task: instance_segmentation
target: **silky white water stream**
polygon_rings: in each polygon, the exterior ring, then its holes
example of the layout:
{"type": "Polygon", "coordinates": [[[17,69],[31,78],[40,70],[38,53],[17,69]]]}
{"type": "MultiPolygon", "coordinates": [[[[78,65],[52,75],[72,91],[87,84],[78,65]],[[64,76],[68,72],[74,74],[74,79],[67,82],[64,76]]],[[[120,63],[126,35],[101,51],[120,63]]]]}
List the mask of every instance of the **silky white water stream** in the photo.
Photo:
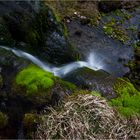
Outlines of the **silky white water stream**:
{"type": "Polygon", "coordinates": [[[36,57],[26,52],[16,49],[10,48],[6,46],[1,46],[0,44],[0,48],[2,48],[13,52],[16,56],[24,58],[29,60],[33,63],[40,67],[41,68],[46,71],[52,72],[55,76],[62,77],[69,73],[70,72],[82,67],[87,67],[91,69],[96,70],[102,69],[102,63],[98,62],[97,63],[96,57],[97,56],[93,54],[95,53],[91,53],[87,59],[87,61],[78,61],[63,65],[64,66],[58,67],[57,67],[48,63],[42,61],[36,57]]]}

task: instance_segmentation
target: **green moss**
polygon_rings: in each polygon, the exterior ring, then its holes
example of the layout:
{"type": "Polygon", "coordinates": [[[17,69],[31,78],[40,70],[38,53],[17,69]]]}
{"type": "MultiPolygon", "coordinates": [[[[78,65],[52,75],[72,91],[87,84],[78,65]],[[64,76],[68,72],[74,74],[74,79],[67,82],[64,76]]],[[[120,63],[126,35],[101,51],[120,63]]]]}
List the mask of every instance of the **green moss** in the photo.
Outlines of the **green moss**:
{"type": "Polygon", "coordinates": [[[129,30],[135,33],[137,32],[137,28],[134,26],[132,26],[126,29],[129,30]]]}
{"type": "Polygon", "coordinates": [[[26,93],[27,95],[31,95],[38,92],[38,91],[43,89],[46,90],[50,88],[54,85],[54,80],[53,82],[54,77],[52,73],[48,72],[45,71],[35,66],[31,65],[24,69],[20,72],[19,73],[16,78],[16,82],[18,86],[19,85],[26,88],[26,93]]]}
{"type": "Polygon", "coordinates": [[[83,95],[87,94],[91,94],[91,92],[87,90],[75,90],[75,92],[71,94],[73,95],[71,96],[83,95]]]}
{"type": "Polygon", "coordinates": [[[100,93],[96,91],[82,90],[75,90],[75,91],[72,95],[72,96],[83,95],[89,94],[95,96],[101,97],[101,94],[100,93]]]}
{"type": "Polygon", "coordinates": [[[40,116],[38,114],[32,113],[26,113],[25,115],[24,113],[23,124],[24,128],[26,131],[26,135],[24,136],[28,139],[31,139],[32,137],[33,132],[37,129],[36,128],[37,124],[41,122],[40,116]]]}
{"type": "Polygon", "coordinates": [[[26,128],[30,128],[33,127],[34,124],[37,123],[38,119],[37,114],[30,113],[26,113],[24,116],[23,121],[23,123],[26,128]]]}
{"type": "Polygon", "coordinates": [[[132,71],[133,70],[136,69],[137,65],[136,65],[135,61],[130,61],[128,64],[128,65],[132,71]]]}
{"type": "Polygon", "coordinates": [[[114,14],[121,18],[121,20],[125,21],[126,20],[130,19],[132,16],[128,13],[125,11],[118,9],[114,11],[114,14]]]}
{"type": "Polygon", "coordinates": [[[27,36],[26,34],[25,39],[26,43],[27,43],[31,46],[32,46],[36,47],[38,44],[39,34],[34,30],[30,30],[27,32],[27,36]]]}
{"type": "Polygon", "coordinates": [[[1,112],[0,113],[0,129],[4,128],[8,123],[8,119],[7,115],[1,112]]]}
{"type": "Polygon", "coordinates": [[[75,85],[72,83],[59,79],[58,78],[57,83],[58,83],[65,89],[72,90],[73,91],[77,89],[76,85],[75,85]]]}
{"type": "Polygon", "coordinates": [[[114,87],[114,89],[116,92],[118,96],[116,99],[113,99],[110,101],[111,105],[115,106],[121,114],[127,117],[134,115],[140,115],[140,92],[137,91],[134,86],[130,82],[126,81],[123,79],[119,78],[116,83],[114,87]]]}
{"type": "Polygon", "coordinates": [[[99,97],[101,97],[101,94],[100,93],[96,91],[92,91],[91,94],[91,95],[99,97]]]}
{"type": "Polygon", "coordinates": [[[126,43],[129,39],[129,38],[126,32],[123,28],[116,24],[116,22],[114,18],[111,18],[109,22],[105,23],[104,27],[103,28],[103,29],[105,33],[106,34],[112,37],[113,38],[117,39],[123,43],[126,43]]]}
{"type": "Polygon", "coordinates": [[[132,95],[138,93],[138,92],[133,85],[133,84],[128,81],[125,80],[121,78],[118,78],[114,86],[114,90],[115,90],[118,96],[121,95],[123,94],[121,93],[128,92],[126,93],[131,93],[132,95]]]}
{"type": "MultiPolygon", "coordinates": [[[[140,41],[137,41],[132,44],[132,45],[134,49],[137,49],[140,48],[140,41]]],[[[138,50],[134,50],[136,51],[138,50]]]]}

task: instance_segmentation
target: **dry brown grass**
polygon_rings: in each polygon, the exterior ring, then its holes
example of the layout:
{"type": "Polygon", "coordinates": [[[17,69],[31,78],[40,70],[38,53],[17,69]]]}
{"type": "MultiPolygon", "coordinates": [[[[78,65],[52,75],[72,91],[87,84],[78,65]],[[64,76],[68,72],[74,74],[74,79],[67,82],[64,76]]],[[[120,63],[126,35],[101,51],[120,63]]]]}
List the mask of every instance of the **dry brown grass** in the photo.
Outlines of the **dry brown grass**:
{"type": "Polygon", "coordinates": [[[69,98],[68,100],[63,102],[63,105],[62,105],[60,110],[55,110],[52,108],[50,108],[51,113],[49,114],[48,114],[44,111],[42,118],[42,124],[39,125],[36,133],[35,138],[44,139],[92,139],[96,138],[101,139],[125,139],[140,138],[140,119],[138,118],[133,118],[129,119],[121,118],[108,104],[105,99],[98,97],[90,95],[77,95],[79,96],[73,98],[69,98]]]}

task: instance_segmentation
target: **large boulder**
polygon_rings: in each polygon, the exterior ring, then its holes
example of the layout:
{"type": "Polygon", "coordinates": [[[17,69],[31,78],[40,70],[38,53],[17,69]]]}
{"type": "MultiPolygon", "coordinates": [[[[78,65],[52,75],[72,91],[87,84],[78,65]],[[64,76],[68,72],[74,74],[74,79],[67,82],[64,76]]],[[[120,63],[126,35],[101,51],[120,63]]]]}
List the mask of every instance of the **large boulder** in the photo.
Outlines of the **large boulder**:
{"type": "Polygon", "coordinates": [[[95,91],[99,92],[102,96],[110,100],[118,97],[122,94],[125,94],[125,92],[129,94],[133,93],[134,95],[136,90],[133,85],[133,83],[132,85],[128,79],[126,79],[118,78],[113,76],[102,70],[95,71],[85,67],[84,68],[80,68],[76,70],[71,72],[64,77],[64,79],[69,81],[75,84],[79,87],[83,89],[87,89],[91,91],[95,91]]]}
{"type": "Polygon", "coordinates": [[[12,47],[12,46],[25,50],[38,56],[43,59],[55,64],[61,64],[72,61],[76,60],[78,55],[77,51],[73,48],[67,40],[67,32],[63,24],[59,21],[58,17],[54,14],[52,10],[42,2],[24,1],[25,2],[19,1],[3,1],[1,2],[0,3],[0,30],[2,31],[0,34],[0,44],[3,45],[8,45],[12,47]]]}
{"type": "Polygon", "coordinates": [[[81,88],[84,89],[92,90],[95,91],[93,90],[100,92],[102,95],[103,96],[109,99],[117,97],[117,96],[113,88],[114,83],[116,82],[116,78],[112,76],[106,72],[102,70],[95,71],[91,69],[84,67],[85,68],[80,68],[76,70],[71,72],[64,77],[64,79],[69,81],[75,84],[81,88]]]}

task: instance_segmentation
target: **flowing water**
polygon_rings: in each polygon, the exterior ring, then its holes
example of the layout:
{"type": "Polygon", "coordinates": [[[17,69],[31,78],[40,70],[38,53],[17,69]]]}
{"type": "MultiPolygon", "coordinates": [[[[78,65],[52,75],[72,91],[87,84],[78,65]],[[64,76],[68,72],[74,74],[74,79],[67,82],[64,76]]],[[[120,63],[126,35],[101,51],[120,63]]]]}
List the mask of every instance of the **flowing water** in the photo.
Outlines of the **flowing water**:
{"type": "Polygon", "coordinates": [[[40,60],[36,57],[26,52],[16,49],[11,48],[4,46],[0,46],[0,48],[2,48],[9,51],[12,51],[16,56],[21,57],[25,59],[31,60],[30,61],[38,66],[44,70],[47,71],[54,73],[55,76],[62,77],[69,73],[70,72],[76,70],[77,68],[86,67],[87,67],[94,70],[104,69],[104,66],[101,60],[96,61],[96,55],[93,53],[91,53],[87,59],[87,61],[78,61],[67,64],[60,67],[57,67],[50,64],[42,61],[40,60]]]}

